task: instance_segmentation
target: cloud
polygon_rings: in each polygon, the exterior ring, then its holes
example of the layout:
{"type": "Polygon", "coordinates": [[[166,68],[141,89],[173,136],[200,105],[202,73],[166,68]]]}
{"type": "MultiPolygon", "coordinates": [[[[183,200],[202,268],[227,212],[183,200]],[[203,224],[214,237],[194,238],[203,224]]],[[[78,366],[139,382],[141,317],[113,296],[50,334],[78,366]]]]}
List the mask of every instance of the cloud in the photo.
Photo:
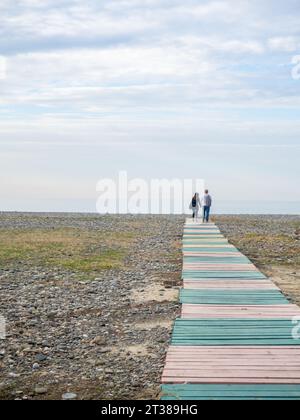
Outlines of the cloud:
{"type": "Polygon", "coordinates": [[[2,56],[0,56],[0,80],[2,80],[6,78],[7,74],[7,61],[6,57],[2,56]]]}
{"type": "Polygon", "coordinates": [[[293,52],[298,50],[300,46],[300,38],[290,36],[288,37],[277,37],[269,39],[268,44],[270,48],[272,51],[287,52],[293,52]]]}
{"type": "MultiPolygon", "coordinates": [[[[189,160],[201,155],[201,146],[211,145],[215,153],[221,147],[219,173],[226,173],[228,165],[226,145],[244,147],[293,148],[299,143],[300,131],[298,112],[300,101],[298,93],[299,82],[291,78],[291,59],[299,50],[299,6],[292,0],[287,0],[283,3],[272,0],[225,0],[221,1],[177,0],[43,0],[1,0],[0,5],[0,100],[0,139],[4,154],[14,144],[21,160],[26,147],[35,155],[36,147],[56,150],[55,158],[49,162],[49,179],[56,174],[56,162],[60,162],[62,173],[74,147],[81,149],[73,171],[80,176],[90,170],[96,171],[106,163],[115,168],[123,165],[125,155],[130,165],[138,165],[137,159],[131,160],[138,150],[142,171],[147,166],[148,156],[163,148],[167,157],[170,150],[177,170],[184,155],[187,163],[182,165],[182,171],[189,171],[189,160]],[[94,146],[99,148],[99,160],[95,163],[81,166],[81,158],[94,146]]],[[[34,173],[28,182],[34,184],[34,173]]]]}

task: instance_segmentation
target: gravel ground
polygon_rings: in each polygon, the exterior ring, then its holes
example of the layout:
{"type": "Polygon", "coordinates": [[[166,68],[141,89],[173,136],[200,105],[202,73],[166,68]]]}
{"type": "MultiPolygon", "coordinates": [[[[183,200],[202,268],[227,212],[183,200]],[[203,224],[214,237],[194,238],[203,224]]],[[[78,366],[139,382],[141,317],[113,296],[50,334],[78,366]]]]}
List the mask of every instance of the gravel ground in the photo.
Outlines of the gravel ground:
{"type": "MultiPolygon", "coordinates": [[[[177,303],[182,261],[180,240],[184,221],[184,217],[144,216],[102,216],[75,214],[33,214],[1,213],[0,218],[0,231],[7,236],[11,232],[34,232],[42,230],[50,235],[62,229],[73,229],[87,236],[109,231],[117,236],[128,232],[134,236],[121,267],[84,273],[51,264],[43,264],[34,259],[16,258],[8,264],[0,266],[0,286],[1,314],[7,319],[7,339],[0,342],[0,399],[131,399],[158,398],[160,379],[173,322],[181,309],[177,303]]],[[[214,219],[226,235],[265,272],[273,278],[293,300],[300,303],[299,250],[300,217],[255,216],[219,216],[214,219]]],[[[2,249],[2,259],[7,257],[2,249]]]]}
{"type": "Polygon", "coordinates": [[[157,398],[159,394],[159,383],[173,320],[177,316],[179,308],[177,301],[180,282],[181,259],[179,243],[184,217],[106,217],[82,215],[39,215],[1,214],[0,219],[1,228],[7,230],[46,229],[75,228],[83,231],[136,232],[136,237],[126,258],[122,269],[99,271],[93,279],[82,274],[51,267],[37,267],[26,261],[16,261],[8,267],[0,267],[0,282],[1,312],[7,319],[7,340],[0,342],[0,398],[59,399],[66,393],[75,393],[78,399],[114,399],[157,398]]]}

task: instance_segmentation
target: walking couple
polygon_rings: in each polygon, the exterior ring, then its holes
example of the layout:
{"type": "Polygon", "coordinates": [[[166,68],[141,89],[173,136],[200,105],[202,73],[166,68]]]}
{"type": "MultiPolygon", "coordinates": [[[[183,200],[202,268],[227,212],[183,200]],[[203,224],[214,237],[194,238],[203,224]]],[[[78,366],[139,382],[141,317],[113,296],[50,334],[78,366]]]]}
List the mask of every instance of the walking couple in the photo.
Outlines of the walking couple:
{"type": "Polygon", "coordinates": [[[205,190],[205,193],[202,199],[203,200],[200,200],[199,193],[195,193],[194,197],[192,199],[190,206],[190,208],[193,212],[193,219],[197,221],[198,219],[199,211],[203,206],[203,223],[205,222],[209,222],[211,206],[212,206],[212,198],[208,190],[205,190]]]}

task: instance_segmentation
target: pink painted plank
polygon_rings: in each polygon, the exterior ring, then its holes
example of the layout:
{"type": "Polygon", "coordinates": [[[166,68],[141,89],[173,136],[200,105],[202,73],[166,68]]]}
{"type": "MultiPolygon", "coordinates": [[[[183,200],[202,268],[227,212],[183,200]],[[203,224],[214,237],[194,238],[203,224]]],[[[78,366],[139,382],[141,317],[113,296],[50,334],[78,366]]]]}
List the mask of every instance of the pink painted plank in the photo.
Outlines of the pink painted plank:
{"type": "Polygon", "coordinates": [[[300,384],[300,379],[294,379],[274,378],[270,379],[264,378],[248,378],[250,377],[238,378],[229,377],[221,378],[195,378],[191,377],[179,378],[171,376],[167,377],[163,376],[162,381],[163,384],[187,384],[185,383],[194,384],[292,384],[300,384]]]}
{"type": "Polygon", "coordinates": [[[240,346],[208,346],[204,347],[198,346],[179,346],[173,345],[169,347],[169,352],[195,351],[199,352],[203,352],[205,353],[210,351],[214,352],[233,351],[239,352],[243,352],[247,350],[251,350],[251,352],[261,352],[265,353],[267,351],[268,354],[280,352],[281,353],[285,353],[289,351],[300,352],[300,346],[266,346],[268,345],[262,346],[254,346],[250,345],[240,346]]]}
{"type": "Polygon", "coordinates": [[[295,305],[286,305],[260,306],[256,305],[250,306],[238,306],[204,305],[192,305],[184,304],[182,307],[182,318],[186,319],[207,318],[207,319],[216,318],[232,319],[239,318],[247,319],[251,318],[270,319],[291,319],[295,316],[300,316],[300,308],[295,305]]]}
{"type": "Polygon", "coordinates": [[[261,377],[271,379],[271,378],[298,379],[300,380],[300,369],[290,369],[283,367],[273,366],[273,368],[261,369],[256,368],[252,369],[250,367],[246,369],[237,368],[235,369],[229,366],[228,368],[209,368],[209,367],[201,369],[187,369],[189,368],[172,370],[173,369],[165,369],[163,374],[164,378],[165,376],[190,377],[199,378],[200,383],[202,378],[207,378],[236,377],[253,377],[251,378],[261,377]]]}
{"type": "Polygon", "coordinates": [[[185,243],[184,248],[213,248],[225,248],[223,249],[230,248],[236,248],[232,245],[228,244],[220,244],[216,245],[206,244],[186,244],[185,243]]]}

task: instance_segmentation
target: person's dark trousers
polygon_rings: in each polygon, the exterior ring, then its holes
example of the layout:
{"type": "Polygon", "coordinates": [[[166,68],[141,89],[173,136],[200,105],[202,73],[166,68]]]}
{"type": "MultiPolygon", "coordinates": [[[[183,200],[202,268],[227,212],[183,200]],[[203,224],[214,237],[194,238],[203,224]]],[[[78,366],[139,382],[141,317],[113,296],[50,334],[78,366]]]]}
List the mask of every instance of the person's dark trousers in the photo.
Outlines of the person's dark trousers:
{"type": "Polygon", "coordinates": [[[209,222],[210,212],[210,207],[208,206],[204,206],[203,213],[203,222],[209,222]]]}

